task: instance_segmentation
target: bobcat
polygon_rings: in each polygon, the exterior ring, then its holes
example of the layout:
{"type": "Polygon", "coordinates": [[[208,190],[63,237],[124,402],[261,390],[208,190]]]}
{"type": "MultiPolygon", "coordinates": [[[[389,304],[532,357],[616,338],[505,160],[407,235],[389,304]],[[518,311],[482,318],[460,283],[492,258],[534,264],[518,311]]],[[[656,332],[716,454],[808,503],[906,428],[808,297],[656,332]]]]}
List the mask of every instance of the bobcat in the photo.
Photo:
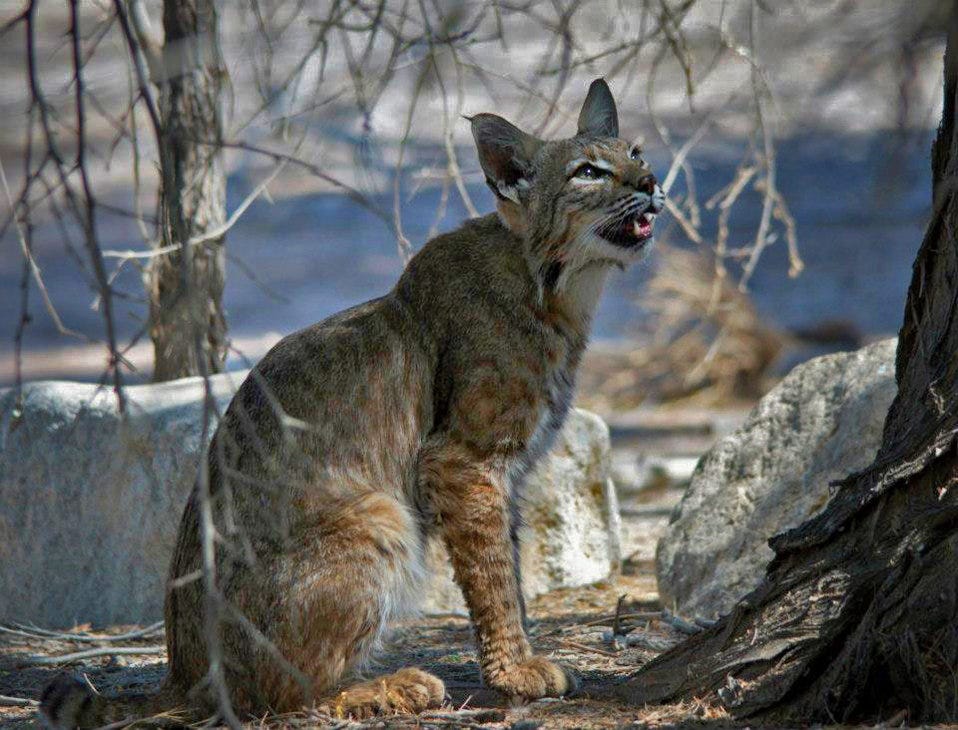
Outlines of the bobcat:
{"type": "Polygon", "coordinates": [[[619,139],[616,106],[605,81],[592,82],[573,138],[545,143],[491,113],[470,119],[482,169],[499,210],[428,242],[412,260],[392,292],[284,338],[262,359],[234,396],[211,441],[206,471],[185,508],[171,567],[165,610],[169,674],[158,695],[105,697],[65,674],[44,690],[41,712],[50,727],[85,727],[185,706],[187,714],[216,709],[208,647],[210,605],[204,588],[201,490],[207,484],[216,531],[215,576],[221,599],[212,630],[224,657],[221,668],[233,707],[242,715],[290,711],[315,702],[337,716],[360,718],[387,712],[416,712],[442,704],[445,688],[441,679],[411,667],[371,681],[347,684],[375,648],[389,623],[413,602],[422,577],[424,542],[435,532],[444,540],[471,615],[483,681],[516,701],[564,695],[575,687],[567,670],[532,653],[525,630],[516,541],[522,479],[551,444],[566,415],[597,300],[608,271],[644,258],[653,243],[653,220],[664,206],[664,195],[637,148],[619,139]]]}

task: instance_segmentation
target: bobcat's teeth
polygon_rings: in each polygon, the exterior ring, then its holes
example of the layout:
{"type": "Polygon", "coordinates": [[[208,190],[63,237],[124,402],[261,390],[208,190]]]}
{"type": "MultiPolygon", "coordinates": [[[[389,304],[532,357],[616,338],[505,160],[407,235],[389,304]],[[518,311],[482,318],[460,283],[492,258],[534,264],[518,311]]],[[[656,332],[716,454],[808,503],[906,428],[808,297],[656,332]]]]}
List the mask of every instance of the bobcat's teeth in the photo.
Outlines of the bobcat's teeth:
{"type": "Polygon", "coordinates": [[[633,221],[632,228],[632,234],[636,239],[643,240],[650,238],[652,234],[652,224],[655,216],[646,213],[639,216],[633,221]]]}

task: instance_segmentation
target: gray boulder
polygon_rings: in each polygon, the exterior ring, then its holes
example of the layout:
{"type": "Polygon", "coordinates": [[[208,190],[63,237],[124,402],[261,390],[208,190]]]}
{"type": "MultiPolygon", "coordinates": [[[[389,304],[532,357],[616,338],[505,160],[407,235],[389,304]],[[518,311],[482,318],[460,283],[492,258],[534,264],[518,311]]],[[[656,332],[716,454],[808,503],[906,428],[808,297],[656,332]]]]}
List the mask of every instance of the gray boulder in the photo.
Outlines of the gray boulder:
{"type": "MultiPolygon", "coordinates": [[[[17,415],[14,390],[0,392],[0,621],[30,622],[41,626],[62,627],[86,621],[95,624],[146,622],[162,618],[163,587],[179,521],[205,445],[202,432],[203,379],[190,378],[170,383],[127,387],[128,418],[119,419],[113,392],[92,385],[66,382],[36,382],[24,386],[22,415],[17,415]]],[[[530,597],[553,588],[586,584],[607,577],[618,561],[618,508],[609,489],[609,430],[596,415],[573,410],[551,454],[530,477],[527,492],[529,525],[522,553],[525,593],[530,597]]],[[[462,611],[462,600],[441,546],[431,545],[424,609],[435,612],[462,611]]],[[[246,372],[213,376],[210,387],[222,410],[246,372]]]]}
{"type": "Polygon", "coordinates": [[[851,352],[820,357],[798,366],[760,401],[742,427],[720,441],[700,459],[684,497],[673,514],[667,535],[659,543],[656,559],[658,582],[663,602],[683,614],[708,618],[727,613],[741,597],[760,585],[773,552],[767,545],[769,538],[808,519],[823,508],[831,495],[828,484],[870,464],[880,443],[885,415],[896,393],[894,357],[897,340],[891,339],[851,352]]]}

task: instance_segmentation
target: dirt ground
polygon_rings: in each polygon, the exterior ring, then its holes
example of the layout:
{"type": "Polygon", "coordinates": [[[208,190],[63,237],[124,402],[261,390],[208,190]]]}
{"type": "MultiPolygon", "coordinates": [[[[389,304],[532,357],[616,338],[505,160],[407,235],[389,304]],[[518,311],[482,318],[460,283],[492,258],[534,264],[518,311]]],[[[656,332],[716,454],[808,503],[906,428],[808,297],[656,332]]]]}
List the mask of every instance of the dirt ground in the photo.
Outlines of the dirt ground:
{"type": "MultiPolygon", "coordinates": [[[[394,638],[373,673],[385,672],[405,666],[418,666],[437,674],[447,683],[448,701],[441,711],[418,716],[392,716],[357,725],[314,714],[266,718],[254,724],[271,727],[298,726],[377,727],[564,728],[599,728],[638,725],[656,727],[705,722],[723,725],[724,712],[702,703],[650,708],[632,707],[609,696],[612,688],[661,651],[683,639],[684,634],[663,618],[653,570],[654,546],[666,525],[668,511],[681,494],[678,488],[653,491],[624,508],[623,546],[626,557],[622,575],[598,584],[544,594],[530,602],[531,635],[536,651],[573,667],[583,685],[575,696],[560,700],[544,700],[521,707],[507,707],[501,697],[481,685],[469,620],[457,615],[426,616],[397,625],[394,638]],[[628,647],[614,647],[610,636],[618,607],[620,633],[630,636],[628,647]]],[[[35,701],[45,684],[63,668],[85,674],[100,691],[147,690],[161,682],[166,666],[160,627],[130,639],[118,637],[145,627],[115,626],[93,631],[87,625],[73,628],[74,637],[22,627],[3,627],[0,634],[0,726],[27,727],[37,725],[35,701]],[[100,647],[121,648],[144,652],[69,659],[67,655],[100,647]],[[27,704],[10,704],[15,697],[27,704]]]]}
{"type": "MultiPolygon", "coordinates": [[[[583,685],[575,696],[561,700],[544,700],[521,707],[508,708],[501,697],[481,686],[469,622],[460,616],[424,617],[398,626],[392,644],[377,669],[384,672],[413,664],[433,672],[445,680],[449,699],[442,710],[420,716],[396,716],[376,719],[363,724],[340,722],[315,714],[265,718],[259,725],[272,727],[297,726],[382,727],[585,728],[618,727],[637,723],[655,727],[722,718],[725,713],[702,704],[649,708],[633,708],[605,695],[613,687],[662,650],[682,639],[683,634],[664,621],[649,617],[660,609],[653,579],[646,571],[639,571],[598,585],[558,591],[537,598],[530,607],[533,642],[537,651],[575,668],[583,685]],[[620,595],[625,597],[620,605],[621,625],[645,644],[616,650],[602,632],[610,632],[620,595]]],[[[148,690],[160,682],[166,666],[164,654],[131,654],[74,660],[52,660],[97,645],[155,650],[163,635],[156,631],[141,637],[119,641],[81,642],[62,637],[30,637],[4,633],[0,669],[0,694],[7,698],[36,699],[45,683],[65,667],[84,674],[102,691],[148,690]],[[47,665],[29,665],[41,658],[55,662],[47,665]]],[[[27,728],[36,724],[35,704],[0,707],[0,724],[27,728]]],[[[97,634],[108,638],[140,628],[133,626],[114,626],[97,634]]],[[[75,630],[86,634],[83,626],[75,630]]]]}

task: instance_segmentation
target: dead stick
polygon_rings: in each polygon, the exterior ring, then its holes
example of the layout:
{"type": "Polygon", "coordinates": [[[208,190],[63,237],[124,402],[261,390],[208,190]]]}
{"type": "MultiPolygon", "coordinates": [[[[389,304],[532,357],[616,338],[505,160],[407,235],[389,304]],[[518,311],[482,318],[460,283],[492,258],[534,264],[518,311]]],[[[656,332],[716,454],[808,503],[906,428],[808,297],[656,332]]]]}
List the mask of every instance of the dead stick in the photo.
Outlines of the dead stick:
{"type": "Polygon", "coordinates": [[[39,702],[36,700],[28,698],[23,698],[0,695],[0,706],[38,706],[39,702]]]}
{"type": "Polygon", "coordinates": [[[570,640],[563,639],[558,641],[559,644],[571,648],[594,653],[609,657],[618,657],[616,653],[611,652],[595,647],[593,647],[570,640]]]}
{"type": "Polygon", "coordinates": [[[163,621],[139,629],[117,635],[76,634],[65,632],[58,632],[22,624],[14,624],[15,629],[0,624],[0,632],[39,639],[50,639],[86,643],[104,643],[134,639],[161,632],[163,628],[163,621]]]}
{"type": "Polygon", "coordinates": [[[159,645],[151,645],[140,647],[104,647],[76,652],[64,655],[47,657],[43,656],[26,656],[15,660],[18,666],[34,666],[62,664],[102,656],[129,655],[153,655],[165,653],[167,647],[159,645]]]}
{"type": "MultiPolygon", "coordinates": [[[[582,628],[606,624],[615,619],[612,615],[582,623],[578,622],[567,623],[538,636],[537,638],[546,638],[557,634],[567,629],[574,628],[582,628]]],[[[662,618],[662,614],[659,610],[654,612],[642,612],[622,614],[619,617],[620,620],[650,620],[662,618]]]]}
{"type": "Polygon", "coordinates": [[[700,632],[704,629],[702,627],[689,622],[673,614],[667,610],[663,610],[661,620],[674,628],[680,632],[688,635],[692,635],[700,632]]]}
{"type": "Polygon", "coordinates": [[[621,627],[620,622],[623,605],[627,594],[623,594],[618,597],[616,605],[612,626],[613,637],[621,634],[621,627]]]}

